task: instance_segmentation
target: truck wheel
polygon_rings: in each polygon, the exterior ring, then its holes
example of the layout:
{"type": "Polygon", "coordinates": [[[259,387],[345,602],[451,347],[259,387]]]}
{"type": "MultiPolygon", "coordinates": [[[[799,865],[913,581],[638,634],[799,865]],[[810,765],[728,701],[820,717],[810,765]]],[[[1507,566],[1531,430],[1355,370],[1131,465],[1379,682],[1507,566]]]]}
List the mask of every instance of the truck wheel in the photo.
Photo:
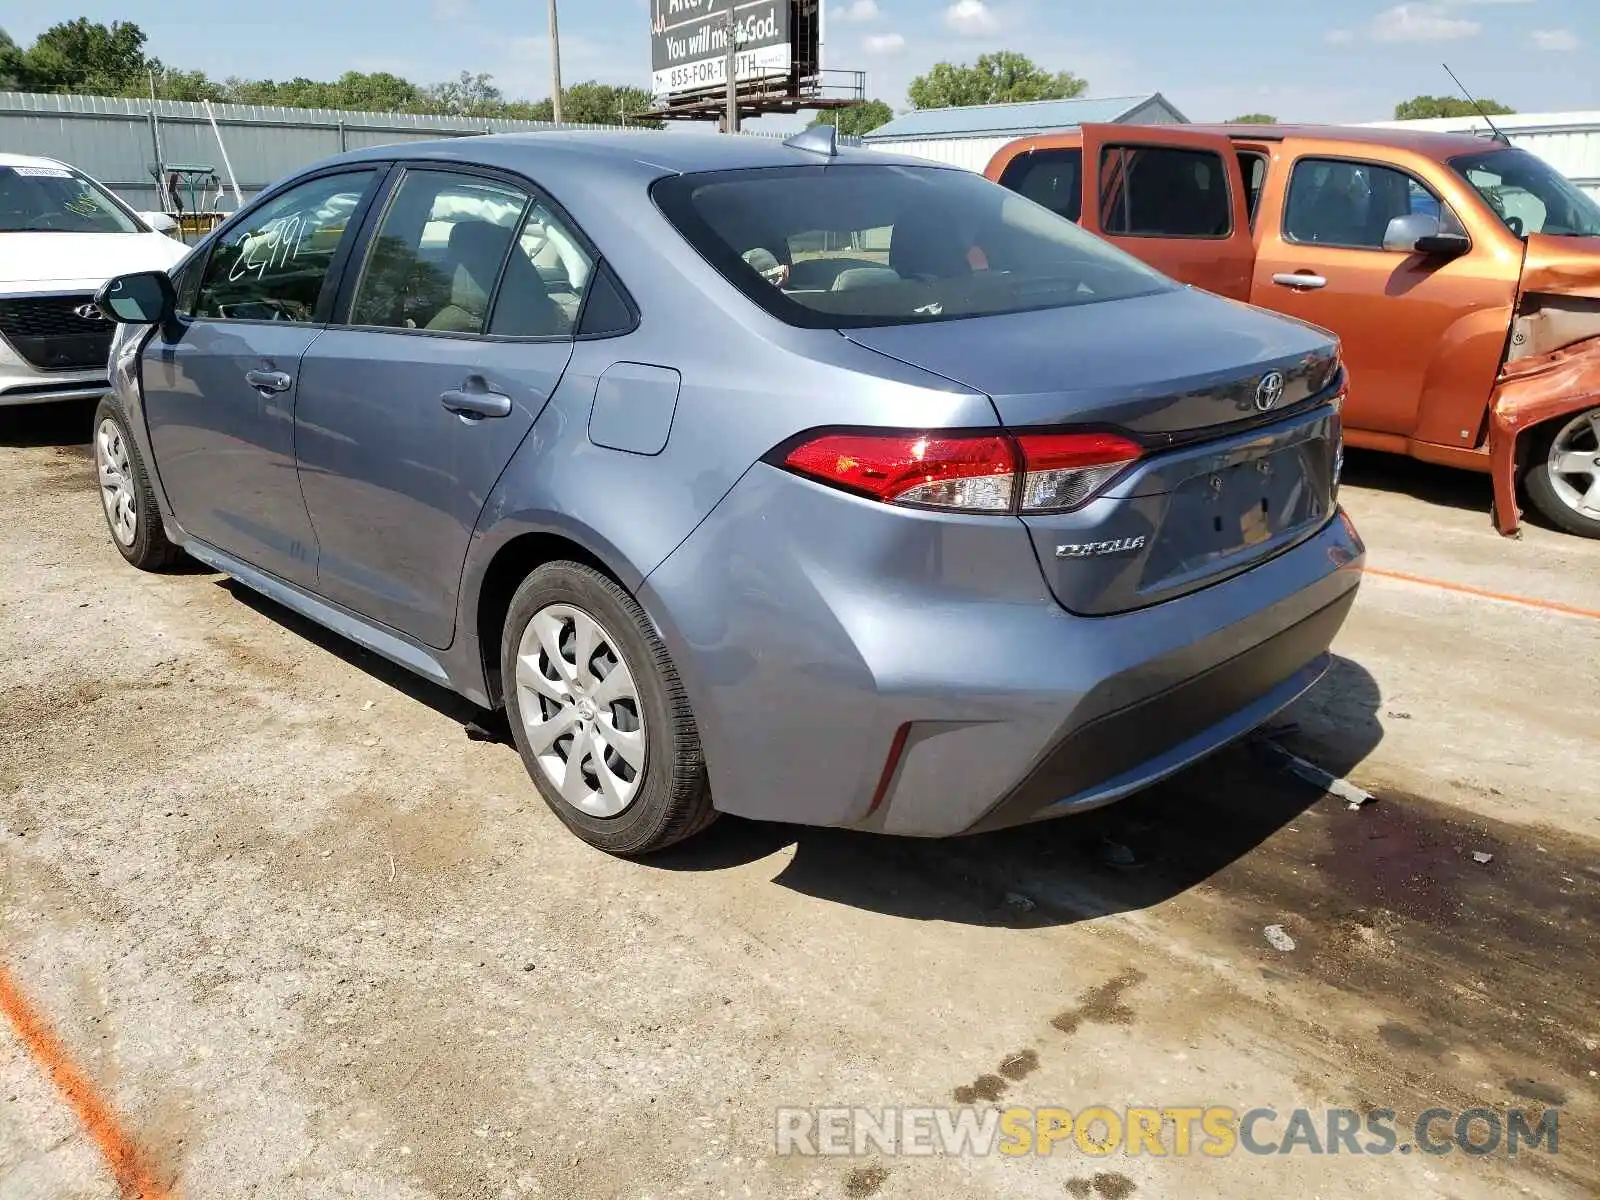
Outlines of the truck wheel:
{"type": "Polygon", "coordinates": [[[514,740],[530,775],[547,804],[577,836],[603,851],[620,856],[646,855],[700,832],[715,819],[703,754],[688,698],[668,652],[639,604],[612,579],[588,566],[562,560],[541,565],[526,578],[512,598],[501,643],[503,693],[514,740]]]}
{"type": "Polygon", "coordinates": [[[1553,424],[1535,435],[1526,483],[1529,499],[1541,514],[1560,529],[1579,536],[1600,539],[1600,407],[1553,424]]]}
{"type": "Polygon", "coordinates": [[[138,449],[128,432],[125,419],[119,407],[109,396],[101,400],[94,419],[94,454],[100,498],[114,544],[127,562],[144,571],[161,571],[182,558],[182,551],[166,538],[156,500],[138,449]]]}

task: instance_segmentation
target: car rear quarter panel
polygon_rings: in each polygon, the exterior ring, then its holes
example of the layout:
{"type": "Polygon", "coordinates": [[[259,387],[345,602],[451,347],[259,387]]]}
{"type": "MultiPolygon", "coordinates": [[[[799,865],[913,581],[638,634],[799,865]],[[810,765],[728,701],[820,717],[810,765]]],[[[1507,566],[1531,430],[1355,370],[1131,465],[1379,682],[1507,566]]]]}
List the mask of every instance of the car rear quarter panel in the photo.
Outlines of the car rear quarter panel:
{"type": "MultiPolygon", "coordinates": [[[[683,541],[762,455],[801,431],[817,427],[868,424],[914,428],[992,428],[999,420],[984,395],[858,346],[833,331],[793,329],[760,310],[699,257],[657,211],[641,185],[612,197],[599,209],[604,193],[552,189],[584,227],[632,295],[641,316],[637,328],[626,335],[578,342],[563,381],[486,501],[465,569],[458,629],[474,629],[483,580],[497,553],[523,534],[557,534],[580,544],[633,590],[683,541]],[[666,368],[682,377],[667,444],[652,455],[595,444],[589,429],[600,376],[617,363],[666,368]]],[[[628,378],[649,380],[651,372],[613,372],[607,386],[626,387],[628,378]]]]}

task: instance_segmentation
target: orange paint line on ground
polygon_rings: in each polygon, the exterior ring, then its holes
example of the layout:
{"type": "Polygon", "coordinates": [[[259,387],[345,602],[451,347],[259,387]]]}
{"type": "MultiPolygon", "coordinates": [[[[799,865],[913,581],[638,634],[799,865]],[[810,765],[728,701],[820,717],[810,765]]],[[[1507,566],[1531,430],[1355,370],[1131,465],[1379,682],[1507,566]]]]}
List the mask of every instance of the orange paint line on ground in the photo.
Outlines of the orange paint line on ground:
{"type": "Polygon", "coordinates": [[[1557,602],[1496,592],[1471,586],[1367,566],[1364,572],[1370,575],[1437,588],[1444,590],[1581,618],[1600,620],[1600,610],[1590,610],[1557,602]]]}
{"type": "Polygon", "coordinates": [[[93,1082],[73,1062],[63,1044],[40,1014],[35,1011],[12,980],[4,966],[0,964],[0,1011],[10,1022],[25,1049],[56,1086],[86,1131],[91,1135],[117,1181],[124,1200],[169,1200],[169,1190],[156,1181],[138,1148],[123,1131],[113,1110],[101,1097],[93,1082]]]}

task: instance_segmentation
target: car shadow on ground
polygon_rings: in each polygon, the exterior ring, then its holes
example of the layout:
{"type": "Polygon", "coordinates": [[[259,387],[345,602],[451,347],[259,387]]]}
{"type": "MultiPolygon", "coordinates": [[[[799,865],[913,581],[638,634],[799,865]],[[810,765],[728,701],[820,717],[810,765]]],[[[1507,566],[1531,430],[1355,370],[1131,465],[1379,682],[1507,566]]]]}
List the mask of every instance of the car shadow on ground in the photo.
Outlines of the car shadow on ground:
{"type": "Polygon", "coordinates": [[[1341,482],[1350,486],[1404,494],[1429,504],[1488,514],[1493,500],[1492,483],[1489,475],[1467,470],[1428,463],[1398,455],[1348,447],[1341,482]]]}
{"type": "Polygon", "coordinates": [[[99,401],[91,400],[67,401],[0,407],[0,446],[23,447],[56,446],[89,446],[93,436],[93,416],[99,401]]]}
{"type": "MultiPolygon", "coordinates": [[[[1324,793],[1284,770],[1282,760],[1252,739],[1236,744],[1156,787],[1094,812],[968,838],[927,840],[767,824],[725,817],[698,839],[645,860],[652,868],[675,871],[716,871],[752,863],[792,845],[793,853],[772,882],[818,899],[906,919],[1018,928],[1061,925],[1155,905],[1194,887],[1252,851],[1321,800],[1324,793]]],[[[1337,727],[1301,741],[1322,768],[1342,775],[1372,752],[1383,735],[1375,713],[1381,697],[1374,678],[1352,660],[1339,659],[1316,687],[1267,728],[1272,740],[1301,738],[1299,713],[1336,714],[1337,727]]]]}
{"type": "MultiPolygon", "coordinates": [[[[973,837],[929,840],[759,822],[726,816],[688,842],[640,860],[641,867],[674,872],[718,872],[756,863],[792,846],[794,852],[772,882],[817,899],[907,919],[1019,928],[1061,925],[1156,905],[1193,887],[1245,856],[1324,798],[1319,789],[1284,771],[1282,759],[1262,749],[1261,738],[1270,738],[1338,776],[1348,773],[1382,741],[1380,687],[1360,664],[1337,656],[1321,681],[1257,736],[1228,748],[1158,786],[1094,812],[973,837]]],[[[503,714],[491,713],[224,577],[218,584],[254,611],[461,725],[464,736],[500,743],[516,754],[503,714]]]]}
{"type": "Polygon", "coordinates": [[[396,664],[226,576],[219,576],[217,583],[238,601],[262,616],[418,702],[461,724],[466,736],[513,745],[503,716],[480,708],[459,695],[396,664]]]}

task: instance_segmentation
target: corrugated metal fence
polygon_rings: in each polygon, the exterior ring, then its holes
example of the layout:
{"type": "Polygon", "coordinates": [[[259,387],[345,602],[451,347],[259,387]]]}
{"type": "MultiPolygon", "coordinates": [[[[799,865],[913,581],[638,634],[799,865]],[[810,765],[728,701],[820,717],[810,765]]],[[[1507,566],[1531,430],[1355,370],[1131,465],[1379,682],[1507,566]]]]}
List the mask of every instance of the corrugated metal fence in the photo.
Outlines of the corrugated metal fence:
{"type": "MultiPolygon", "coordinates": [[[[109,186],[137,210],[160,210],[160,190],[152,169],[158,161],[166,165],[211,166],[225,184],[227,178],[222,156],[204,106],[196,102],[0,92],[0,152],[42,155],[68,162],[109,186]]],[[[240,187],[246,198],[279,178],[310,163],[348,149],[445,137],[555,129],[555,125],[532,121],[215,104],[211,107],[240,187]]],[[[601,128],[566,124],[563,128],[601,128]]]]}

